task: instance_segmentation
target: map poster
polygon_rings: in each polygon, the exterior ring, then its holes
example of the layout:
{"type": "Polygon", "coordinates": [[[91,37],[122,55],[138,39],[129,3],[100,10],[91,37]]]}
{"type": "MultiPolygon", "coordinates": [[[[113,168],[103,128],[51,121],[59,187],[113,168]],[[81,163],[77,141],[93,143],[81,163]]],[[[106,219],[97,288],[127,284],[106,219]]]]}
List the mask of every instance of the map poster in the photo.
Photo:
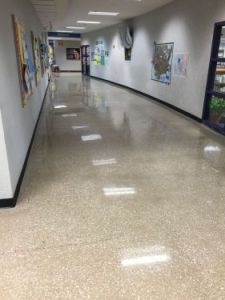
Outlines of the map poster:
{"type": "Polygon", "coordinates": [[[155,44],[154,55],[152,63],[152,70],[151,79],[157,81],[167,84],[171,83],[172,72],[173,52],[174,47],[174,43],[164,43],[162,44],[155,44]]]}

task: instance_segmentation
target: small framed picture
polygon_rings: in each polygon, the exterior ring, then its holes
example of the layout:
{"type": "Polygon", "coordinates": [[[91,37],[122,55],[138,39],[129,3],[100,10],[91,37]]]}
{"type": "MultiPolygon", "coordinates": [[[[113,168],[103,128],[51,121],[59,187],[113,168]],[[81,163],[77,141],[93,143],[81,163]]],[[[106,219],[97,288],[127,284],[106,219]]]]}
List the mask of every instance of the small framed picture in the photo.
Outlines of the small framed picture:
{"type": "Polygon", "coordinates": [[[80,48],[67,48],[66,50],[67,60],[80,60],[81,58],[81,53],[80,48]]]}

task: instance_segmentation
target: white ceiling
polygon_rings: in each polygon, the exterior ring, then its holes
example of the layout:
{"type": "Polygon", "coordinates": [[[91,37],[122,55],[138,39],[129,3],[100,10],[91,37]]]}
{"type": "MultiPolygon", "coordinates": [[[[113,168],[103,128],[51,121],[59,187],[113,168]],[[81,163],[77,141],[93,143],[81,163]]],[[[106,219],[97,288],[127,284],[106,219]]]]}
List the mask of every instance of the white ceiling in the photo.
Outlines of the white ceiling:
{"type": "Polygon", "coordinates": [[[174,0],[31,0],[35,8],[44,27],[49,30],[66,30],[66,26],[85,26],[87,29],[82,31],[76,30],[76,32],[87,32],[106,27],[120,22],[127,19],[143,14],[160,7],[174,0]],[[93,16],[88,15],[88,11],[98,11],[117,12],[121,13],[117,17],[93,16]],[[90,24],[86,25],[77,24],[77,20],[99,21],[103,23],[97,25],[90,24]]]}

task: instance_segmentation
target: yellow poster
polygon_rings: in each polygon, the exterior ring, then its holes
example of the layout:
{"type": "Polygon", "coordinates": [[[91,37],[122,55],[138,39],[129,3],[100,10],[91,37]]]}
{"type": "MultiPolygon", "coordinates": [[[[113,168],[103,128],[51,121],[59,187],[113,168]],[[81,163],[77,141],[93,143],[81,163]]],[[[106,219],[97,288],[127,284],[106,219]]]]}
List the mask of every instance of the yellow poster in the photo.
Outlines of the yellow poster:
{"type": "Polygon", "coordinates": [[[25,31],[22,24],[18,21],[14,15],[12,16],[13,22],[14,33],[15,41],[16,52],[18,67],[18,73],[20,86],[21,96],[22,106],[24,107],[27,103],[28,99],[32,94],[32,83],[34,72],[34,67],[33,63],[27,43],[25,31]]]}

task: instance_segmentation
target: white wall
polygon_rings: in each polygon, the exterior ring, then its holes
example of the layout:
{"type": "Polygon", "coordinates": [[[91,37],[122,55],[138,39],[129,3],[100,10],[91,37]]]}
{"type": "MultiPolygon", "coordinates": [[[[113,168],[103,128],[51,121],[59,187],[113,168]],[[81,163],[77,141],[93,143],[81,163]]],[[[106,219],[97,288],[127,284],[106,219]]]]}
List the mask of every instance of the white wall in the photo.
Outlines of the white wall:
{"type": "Polygon", "coordinates": [[[67,60],[66,53],[66,49],[69,48],[80,48],[81,46],[81,42],[79,41],[63,41],[63,46],[62,44],[61,46],[59,41],[55,41],[55,51],[56,63],[60,68],[60,70],[67,71],[81,71],[81,59],[80,61],[72,60],[67,60]]]}
{"type": "Polygon", "coordinates": [[[38,19],[29,0],[9,0],[5,1],[0,1],[0,93],[0,109],[1,113],[0,124],[0,160],[1,164],[0,171],[0,199],[9,198],[13,197],[18,180],[22,169],[33,132],[41,106],[44,95],[47,85],[47,76],[43,77],[38,87],[34,87],[33,95],[30,97],[28,105],[22,108],[17,68],[16,54],[15,49],[12,22],[11,15],[15,14],[18,19],[22,21],[27,31],[27,36],[30,43],[30,31],[32,30],[36,36],[41,35],[41,27],[38,19]]]}
{"type": "Polygon", "coordinates": [[[194,115],[201,118],[202,114],[206,85],[214,23],[220,21],[225,21],[225,0],[178,0],[161,8],[145,15],[131,20],[134,31],[134,43],[132,57],[132,61],[124,61],[124,49],[122,48],[118,31],[118,26],[114,26],[106,29],[90,33],[83,36],[82,44],[90,44],[93,51],[96,40],[103,40],[111,52],[109,61],[103,66],[96,66],[91,63],[91,75],[102,78],[125,85],[160,99],[194,115]],[[170,86],[157,82],[151,80],[151,62],[153,57],[154,47],[154,41],[158,43],[171,42],[175,42],[175,47],[174,52],[181,53],[190,53],[190,62],[188,70],[188,78],[183,78],[173,77],[172,82],[170,86]]]}
{"type": "Polygon", "coordinates": [[[6,149],[5,139],[3,129],[2,119],[1,112],[0,110],[0,164],[2,172],[1,170],[0,173],[0,199],[8,198],[10,194],[12,198],[11,182],[9,170],[7,154],[6,149]]]}

